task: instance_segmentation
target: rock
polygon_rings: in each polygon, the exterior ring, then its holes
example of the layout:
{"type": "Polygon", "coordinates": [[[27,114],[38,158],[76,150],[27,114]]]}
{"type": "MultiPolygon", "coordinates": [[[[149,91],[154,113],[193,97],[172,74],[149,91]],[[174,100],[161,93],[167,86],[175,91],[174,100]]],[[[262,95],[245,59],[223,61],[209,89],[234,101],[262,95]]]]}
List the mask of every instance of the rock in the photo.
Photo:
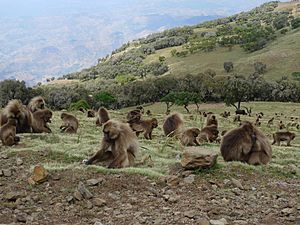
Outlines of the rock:
{"type": "Polygon", "coordinates": [[[98,221],[93,224],[95,225],[104,225],[104,224],[98,221]]]}
{"type": "Polygon", "coordinates": [[[246,225],[249,223],[247,221],[241,220],[235,220],[234,222],[233,220],[233,225],[246,225]]]}
{"type": "Polygon", "coordinates": [[[206,168],[210,168],[214,166],[216,164],[217,160],[218,154],[212,151],[213,150],[206,149],[202,147],[186,147],[183,152],[183,156],[181,161],[181,165],[186,169],[193,169],[206,168]]]}
{"type": "Polygon", "coordinates": [[[282,210],[281,209],[281,213],[283,213],[285,215],[289,215],[293,213],[294,211],[294,209],[292,208],[286,208],[282,210]]]}
{"type": "Polygon", "coordinates": [[[236,178],[231,178],[231,181],[233,185],[242,190],[244,189],[244,188],[239,180],[235,179],[236,178]]]}
{"type": "Polygon", "coordinates": [[[11,192],[7,193],[4,197],[6,200],[11,201],[15,201],[19,198],[22,197],[22,194],[18,192],[11,192]]]}
{"type": "Polygon", "coordinates": [[[183,179],[183,180],[185,183],[190,184],[194,183],[195,180],[195,176],[196,175],[192,174],[188,176],[183,179]]]}
{"type": "Polygon", "coordinates": [[[91,201],[87,201],[86,205],[88,209],[92,209],[93,207],[93,205],[91,201]]]}
{"type": "Polygon", "coordinates": [[[76,190],[73,195],[75,198],[76,199],[79,201],[81,201],[83,198],[82,194],[77,190],[76,190]]]}
{"type": "Polygon", "coordinates": [[[105,204],[106,206],[106,201],[103,199],[99,198],[95,198],[94,200],[93,198],[93,205],[100,207],[104,206],[105,204]]]}
{"type": "Polygon", "coordinates": [[[33,185],[35,184],[39,184],[45,182],[48,178],[48,173],[42,165],[38,165],[34,167],[33,174],[32,176],[28,178],[28,180],[29,184],[33,185]]]}
{"type": "Polygon", "coordinates": [[[197,225],[210,225],[210,223],[207,219],[203,218],[202,218],[198,220],[197,221],[197,225]]]}
{"type": "Polygon", "coordinates": [[[9,169],[3,169],[2,172],[5,177],[11,177],[12,175],[12,171],[9,169]]]}
{"type": "Polygon", "coordinates": [[[170,186],[174,187],[178,186],[180,182],[180,178],[177,176],[167,176],[166,178],[166,182],[168,186],[170,186]]]}
{"type": "Polygon", "coordinates": [[[93,196],[93,194],[86,188],[82,182],[80,182],[77,188],[77,189],[80,193],[85,199],[91,199],[93,196]]]}
{"type": "Polygon", "coordinates": [[[87,185],[90,186],[94,186],[98,185],[98,184],[103,182],[103,179],[90,179],[86,181],[87,185]]]}
{"type": "Polygon", "coordinates": [[[190,219],[194,218],[196,214],[195,210],[188,210],[190,211],[185,211],[184,214],[184,216],[190,218],[190,219]]]}
{"type": "Polygon", "coordinates": [[[8,159],[8,155],[3,153],[1,156],[2,159],[8,159]]]}
{"type": "Polygon", "coordinates": [[[226,221],[227,220],[223,218],[219,220],[210,220],[210,224],[213,225],[226,225],[229,223],[226,221]]]}
{"type": "Polygon", "coordinates": [[[23,164],[23,160],[21,158],[17,158],[16,161],[17,166],[19,166],[23,164]]]}
{"type": "Polygon", "coordinates": [[[66,199],[68,203],[74,203],[74,197],[72,196],[67,196],[67,198],[66,199]]]}
{"type": "Polygon", "coordinates": [[[16,220],[17,222],[26,223],[27,219],[26,220],[27,215],[25,214],[17,214],[16,216],[16,220]]]}

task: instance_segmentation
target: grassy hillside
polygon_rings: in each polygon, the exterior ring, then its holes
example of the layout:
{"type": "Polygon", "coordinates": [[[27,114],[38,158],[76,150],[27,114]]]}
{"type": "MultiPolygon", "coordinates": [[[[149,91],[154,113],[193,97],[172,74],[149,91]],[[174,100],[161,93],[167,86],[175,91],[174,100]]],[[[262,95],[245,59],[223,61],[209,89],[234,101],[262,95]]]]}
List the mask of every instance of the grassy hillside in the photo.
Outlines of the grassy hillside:
{"type": "Polygon", "coordinates": [[[193,26],[172,29],[161,33],[153,34],[143,39],[136,40],[130,43],[125,44],[103,59],[99,59],[99,63],[95,66],[76,73],[65,75],[64,78],[71,79],[79,79],[83,81],[86,86],[93,86],[93,84],[107,84],[109,85],[113,83],[122,84],[138,80],[144,80],[149,78],[167,75],[198,74],[209,69],[213,70],[220,76],[236,74],[249,75],[254,73],[254,62],[261,62],[267,65],[267,69],[264,76],[268,81],[273,81],[285,76],[292,78],[291,73],[300,71],[300,65],[298,61],[300,54],[300,28],[292,29],[290,25],[294,19],[299,17],[300,13],[299,2],[289,2],[285,3],[271,2],[263,5],[248,12],[239,14],[226,18],[216,20],[193,26]],[[227,74],[223,67],[224,62],[232,61],[234,65],[234,70],[227,74]],[[281,21],[282,17],[287,22],[281,27],[277,27],[276,21],[281,21]],[[256,48],[247,48],[247,45],[251,45],[254,43],[260,45],[256,48]],[[251,36],[250,32],[256,32],[258,29],[261,32],[251,36]],[[254,39],[258,35],[264,35],[260,38],[254,39]]]}
{"type": "MultiPolygon", "coordinates": [[[[80,127],[77,135],[60,134],[59,127],[61,123],[60,116],[60,112],[54,112],[53,122],[49,125],[54,133],[48,134],[21,134],[21,143],[18,147],[8,148],[2,147],[0,152],[11,155],[19,155],[28,154],[33,156],[42,151],[47,155],[44,159],[40,161],[49,170],[80,169],[86,169],[80,162],[94,153],[99,147],[102,135],[102,129],[95,126],[95,118],[87,118],[86,115],[80,112],[72,112],[79,118],[80,127]]],[[[163,135],[162,124],[165,117],[163,113],[166,110],[164,105],[158,103],[146,106],[145,109],[150,109],[154,117],[159,120],[159,127],[153,131],[153,140],[147,140],[142,137],[139,138],[140,144],[140,150],[137,160],[139,162],[143,156],[151,155],[153,162],[148,161],[143,165],[132,168],[120,170],[129,173],[137,173],[146,175],[152,177],[158,177],[168,174],[169,168],[177,162],[176,158],[180,156],[182,148],[178,140],[167,138],[163,135]]],[[[293,127],[290,127],[290,131],[296,132],[297,137],[292,143],[293,147],[286,147],[284,143],[281,147],[273,146],[273,156],[272,161],[269,166],[259,166],[255,167],[239,163],[225,163],[220,155],[218,159],[218,168],[219,172],[224,173],[233,164],[242,169],[259,172],[268,172],[270,176],[276,176],[299,177],[300,164],[299,166],[300,154],[298,150],[300,146],[300,131],[293,127]]],[[[281,119],[287,124],[290,120],[290,116],[299,117],[300,113],[300,105],[295,103],[269,103],[257,102],[255,103],[247,103],[246,106],[255,108],[255,112],[264,112],[265,115],[261,121],[262,125],[261,129],[265,132],[271,141],[273,132],[277,131],[277,124],[281,119]],[[274,116],[275,112],[283,112],[284,116],[276,117],[273,126],[267,128],[267,121],[274,116]]],[[[186,114],[183,108],[174,108],[173,110],[183,113],[186,127],[194,127],[203,128],[206,119],[195,113],[195,107],[191,106],[193,114],[186,114]]],[[[199,108],[203,111],[212,111],[217,115],[226,110],[234,114],[233,108],[227,107],[221,104],[202,104],[199,108]]],[[[217,116],[219,123],[219,128],[220,132],[238,126],[233,122],[233,116],[227,119],[217,116]]],[[[115,118],[119,120],[125,120],[126,115],[130,107],[119,111],[110,111],[111,118],[115,118]]],[[[219,153],[219,144],[213,143],[203,145],[204,147],[219,153]]],[[[98,171],[111,172],[119,172],[119,170],[107,170],[98,164],[90,167],[98,171]]],[[[246,116],[241,119],[254,121],[256,117],[250,117],[246,116]]]]}

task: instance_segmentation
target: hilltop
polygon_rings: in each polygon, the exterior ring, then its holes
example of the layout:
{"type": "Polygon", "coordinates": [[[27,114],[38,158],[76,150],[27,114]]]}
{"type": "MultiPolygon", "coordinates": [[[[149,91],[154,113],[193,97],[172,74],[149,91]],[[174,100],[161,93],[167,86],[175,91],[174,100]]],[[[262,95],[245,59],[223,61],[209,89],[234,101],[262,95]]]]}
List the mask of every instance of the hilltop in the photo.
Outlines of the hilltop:
{"type": "Polygon", "coordinates": [[[296,25],[291,24],[297,23],[300,13],[300,2],[295,1],[286,3],[274,2],[267,3],[250,11],[224,18],[202,23],[194,26],[187,26],[149,35],[148,37],[140,39],[127,43],[104,58],[99,59],[97,65],[79,72],[66,75],[62,78],[71,79],[79,79],[85,82],[87,86],[94,84],[112,83],[125,84],[130,82],[169,75],[197,74],[211,71],[218,76],[226,76],[234,74],[248,75],[255,72],[254,64],[260,62],[266,65],[264,76],[267,80],[273,81],[285,76],[293,78],[292,73],[300,71],[298,60],[300,56],[300,32],[296,25]],[[233,69],[228,74],[223,67],[224,62],[233,62],[233,69]]]}

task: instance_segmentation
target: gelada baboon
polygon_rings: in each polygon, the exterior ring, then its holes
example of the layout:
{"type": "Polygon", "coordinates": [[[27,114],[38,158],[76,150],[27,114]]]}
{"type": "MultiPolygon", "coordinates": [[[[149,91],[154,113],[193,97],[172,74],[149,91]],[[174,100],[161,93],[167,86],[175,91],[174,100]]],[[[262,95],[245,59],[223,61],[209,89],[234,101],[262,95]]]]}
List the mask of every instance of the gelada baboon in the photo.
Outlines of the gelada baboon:
{"type": "Polygon", "coordinates": [[[35,111],[33,114],[33,119],[32,124],[33,132],[36,133],[41,133],[45,132],[46,133],[50,133],[52,132],[48,125],[48,123],[51,123],[52,113],[49,109],[43,109],[41,110],[35,111]]]}
{"type": "Polygon", "coordinates": [[[147,116],[151,116],[152,114],[150,110],[147,110],[146,113],[147,116]]]}
{"type": "Polygon", "coordinates": [[[6,124],[3,125],[0,129],[0,137],[3,145],[6,146],[12,146],[18,144],[18,143],[20,140],[21,139],[17,136],[16,135],[16,129],[17,121],[14,119],[9,118],[6,124]]]}
{"type": "Polygon", "coordinates": [[[198,136],[198,140],[200,143],[207,142],[213,142],[217,140],[218,139],[218,135],[219,133],[218,129],[216,125],[209,125],[211,126],[207,126],[200,130],[200,134],[198,136]]]}
{"type": "Polygon", "coordinates": [[[134,161],[136,157],[138,150],[139,146],[138,141],[136,136],[128,124],[127,124],[112,120],[105,123],[103,129],[104,137],[103,137],[100,150],[93,156],[88,160],[84,163],[88,165],[98,161],[110,161],[109,168],[120,168],[132,166],[134,165],[134,161]]]}
{"type": "Polygon", "coordinates": [[[133,110],[129,112],[128,113],[126,117],[128,123],[137,122],[141,119],[142,115],[141,111],[138,109],[134,109],[136,110],[133,110]]]}
{"type": "Polygon", "coordinates": [[[228,118],[230,116],[230,112],[225,111],[219,115],[223,116],[221,117],[228,118]]]}
{"type": "Polygon", "coordinates": [[[214,125],[218,126],[218,122],[215,115],[211,114],[208,114],[206,124],[206,126],[214,125]]]}
{"type": "Polygon", "coordinates": [[[277,132],[273,134],[273,140],[272,145],[276,143],[277,143],[278,146],[280,146],[280,142],[283,141],[287,141],[287,146],[291,146],[290,142],[291,142],[292,139],[293,141],[296,136],[296,134],[288,131],[286,132],[277,132]]]}
{"type": "Polygon", "coordinates": [[[260,126],[261,124],[260,119],[259,121],[259,117],[258,116],[254,124],[256,126],[260,126]]]}
{"type": "Polygon", "coordinates": [[[107,108],[101,107],[100,107],[98,111],[98,116],[96,121],[96,125],[98,126],[102,126],[105,123],[110,119],[109,116],[109,114],[107,110],[105,109],[107,108]]]}
{"type": "Polygon", "coordinates": [[[70,133],[77,133],[78,125],[79,127],[79,122],[76,117],[70,114],[64,112],[61,114],[61,118],[63,122],[64,123],[60,126],[61,132],[70,133]]]}
{"type": "Polygon", "coordinates": [[[234,118],[233,122],[241,122],[240,115],[236,115],[234,118]]]}
{"type": "Polygon", "coordinates": [[[197,138],[200,133],[200,129],[196,128],[188,128],[190,129],[186,129],[183,133],[181,133],[180,137],[180,141],[183,146],[198,146],[200,145],[198,141],[197,142],[197,138]]]}
{"type": "Polygon", "coordinates": [[[251,123],[247,121],[244,121],[239,128],[236,128],[229,131],[223,136],[221,143],[221,153],[225,161],[239,161],[247,163],[252,165],[267,164],[271,160],[272,154],[272,149],[265,135],[259,130],[251,123]]]}
{"type": "Polygon", "coordinates": [[[144,114],[144,110],[143,106],[137,106],[136,109],[140,110],[140,113],[143,114],[144,114]]]}
{"type": "Polygon", "coordinates": [[[16,128],[16,132],[19,133],[28,133],[32,132],[32,113],[24,106],[20,100],[15,99],[10,101],[9,102],[6,106],[1,113],[0,120],[0,124],[1,126],[7,123],[8,119],[15,119],[17,123],[16,128]]]}
{"type": "Polygon", "coordinates": [[[44,99],[40,96],[35,96],[37,97],[32,98],[29,103],[27,107],[32,113],[33,113],[38,110],[46,108],[45,107],[45,103],[44,99]]]}
{"type": "Polygon", "coordinates": [[[178,113],[174,113],[166,118],[163,125],[163,128],[165,136],[173,137],[174,136],[180,133],[182,129],[184,121],[182,115],[178,113]]]}
{"type": "Polygon", "coordinates": [[[157,127],[158,126],[158,122],[156,118],[152,118],[154,119],[146,120],[141,120],[137,122],[135,122],[129,123],[131,128],[135,132],[138,137],[139,135],[139,134],[143,132],[146,139],[152,139],[152,133],[153,129],[157,127]]]}
{"type": "Polygon", "coordinates": [[[87,117],[91,118],[95,117],[95,111],[91,109],[87,111],[87,117]]]}
{"type": "Polygon", "coordinates": [[[283,122],[284,121],[280,121],[278,124],[278,128],[281,130],[285,128],[286,127],[283,122]]]}
{"type": "Polygon", "coordinates": [[[274,117],[273,117],[269,120],[268,120],[267,124],[268,126],[273,125],[274,119],[274,117]]]}

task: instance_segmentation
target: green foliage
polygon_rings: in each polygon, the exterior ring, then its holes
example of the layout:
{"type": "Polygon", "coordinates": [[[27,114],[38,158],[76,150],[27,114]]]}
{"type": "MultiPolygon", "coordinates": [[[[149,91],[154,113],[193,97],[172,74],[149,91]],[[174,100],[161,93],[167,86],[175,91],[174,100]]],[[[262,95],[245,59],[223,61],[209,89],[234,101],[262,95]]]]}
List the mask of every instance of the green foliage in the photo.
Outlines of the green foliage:
{"type": "Polygon", "coordinates": [[[0,97],[1,95],[0,102],[0,107],[4,107],[8,102],[10,100],[15,99],[19,99],[24,103],[22,104],[27,104],[32,97],[43,94],[41,89],[34,89],[26,87],[26,85],[24,81],[10,80],[4,80],[0,82],[0,97]]]}
{"type": "Polygon", "coordinates": [[[123,85],[129,82],[131,82],[137,79],[133,76],[127,75],[118,75],[118,77],[117,75],[115,79],[119,84],[123,85]]]}
{"type": "Polygon", "coordinates": [[[273,20],[273,26],[278,30],[279,30],[289,25],[288,19],[287,15],[283,14],[278,16],[273,20]]]}
{"type": "Polygon", "coordinates": [[[254,65],[255,72],[259,74],[264,74],[266,72],[267,68],[266,64],[265,64],[261,62],[255,62],[254,65]]]}
{"type": "Polygon", "coordinates": [[[79,85],[75,85],[77,86],[71,86],[53,87],[51,86],[45,89],[45,94],[44,92],[45,99],[48,105],[54,109],[59,109],[59,110],[63,109],[67,109],[72,103],[77,102],[81,100],[86,100],[86,102],[89,98],[88,95],[88,91],[83,87],[79,85]]]}
{"type": "Polygon", "coordinates": [[[234,67],[232,62],[224,62],[223,66],[226,72],[228,73],[232,71],[233,71],[233,69],[234,67]]]}
{"type": "Polygon", "coordinates": [[[213,51],[216,47],[216,39],[215,37],[211,37],[209,38],[199,38],[191,39],[189,43],[186,47],[190,52],[190,53],[194,53],[200,50],[201,51],[208,52],[213,51]]]}
{"type": "Polygon", "coordinates": [[[241,40],[242,44],[241,46],[245,51],[249,52],[253,52],[261,49],[265,47],[268,41],[269,41],[275,38],[273,29],[269,26],[253,25],[249,25],[251,26],[241,29],[239,32],[241,36],[241,40]]]}
{"type": "Polygon", "coordinates": [[[86,110],[91,108],[91,106],[87,103],[88,102],[84,100],[80,100],[76,102],[70,104],[69,111],[76,111],[80,109],[81,108],[85,109],[86,110]]]}
{"type": "Polygon", "coordinates": [[[292,20],[291,21],[291,25],[292,29],[296,29],[296,28],[300,27],[300,18],[299,17],[292,20]]]}
{"type": "Polygon", "coordinates": [[[242,101],[249,101],[250,93],[250,85],[248,81],[243,77],[239,76],[240,77],[236,76],[235,77],[231,77],[226,83],[224,87],[224,100],[226,104],[227,105],[231,105],[235,107],[236,109],[240,109],[240,105],[242,101]]]}
{"type": "Polygon", "coordinates": [[[110,108],[113,104],[117,102],[117,101],[116,97],[111,94],[107,92],[101,92],[96,95],[95,96],[94,98],[96,102],[96,106],[98,107],[103,106],[107,108],[110,108]]]}
{"type": "Polygon", "coordinates": [[[293,72],[291,75],[293,78],[300,81],[300,72],[293,72]]]}

